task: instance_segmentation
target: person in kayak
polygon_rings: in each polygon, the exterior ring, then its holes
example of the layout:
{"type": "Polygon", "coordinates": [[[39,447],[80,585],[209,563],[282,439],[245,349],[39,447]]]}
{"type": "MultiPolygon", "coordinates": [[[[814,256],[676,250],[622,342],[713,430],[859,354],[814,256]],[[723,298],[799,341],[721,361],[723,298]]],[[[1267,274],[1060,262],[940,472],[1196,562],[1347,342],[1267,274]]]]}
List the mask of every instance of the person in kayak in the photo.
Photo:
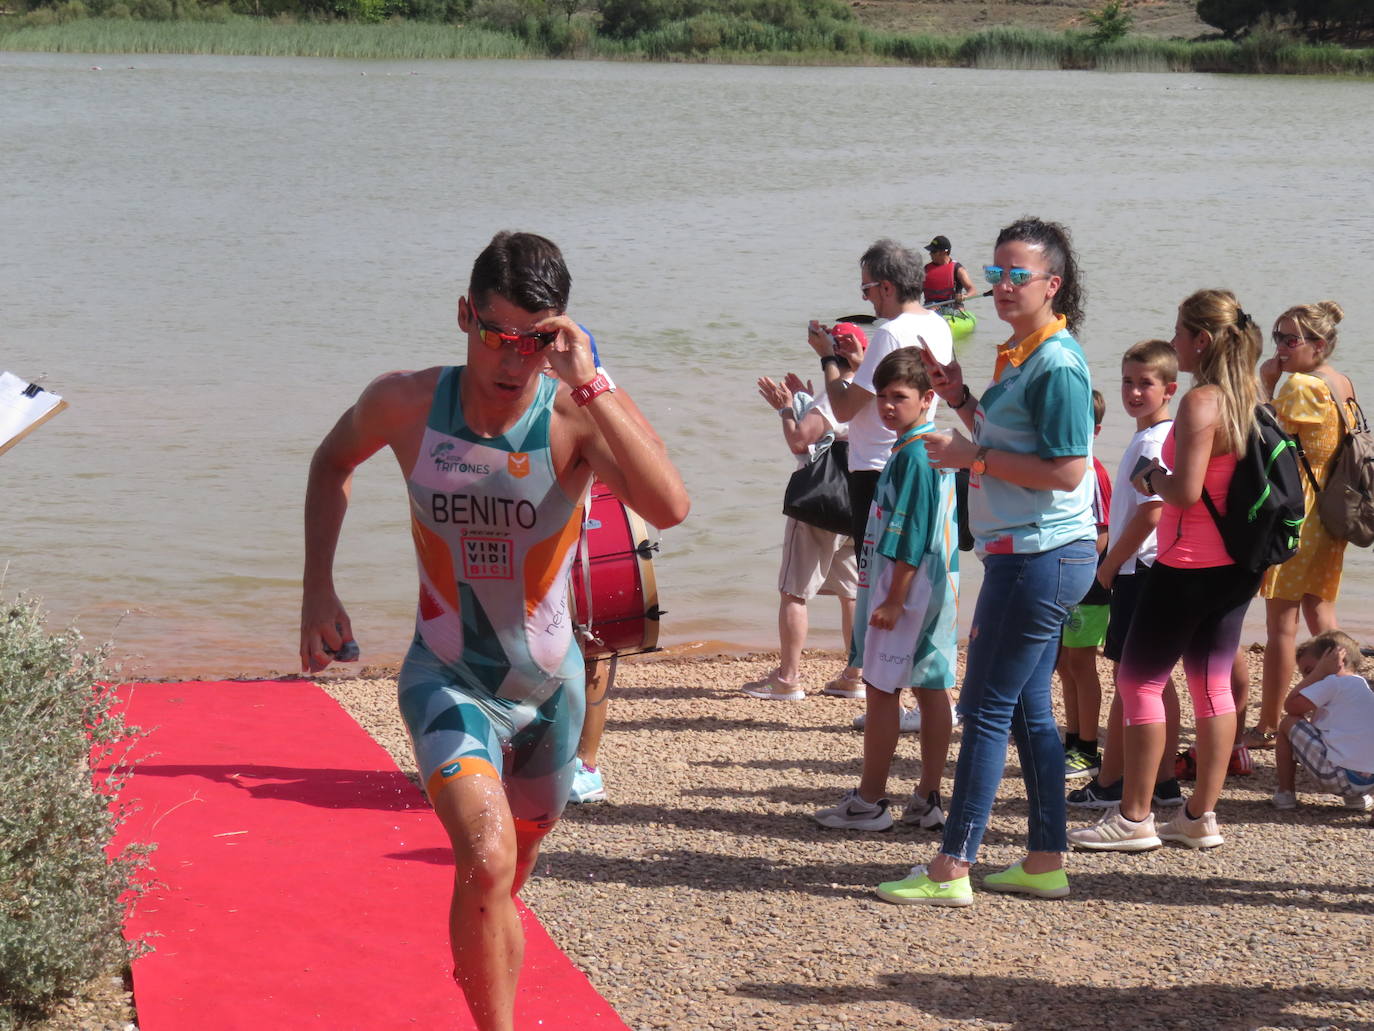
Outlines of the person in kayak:
{"type": "Polygon", "coordinates": [[[937,308],[948,307],[962,308],[965,298],[975,293],[973,283],[968,270],[960,263],[952,259],[950,240],[945,236],[937,234],[924,249],[929,252],[931,260],[924,267],[924,306],[937,308]]]}

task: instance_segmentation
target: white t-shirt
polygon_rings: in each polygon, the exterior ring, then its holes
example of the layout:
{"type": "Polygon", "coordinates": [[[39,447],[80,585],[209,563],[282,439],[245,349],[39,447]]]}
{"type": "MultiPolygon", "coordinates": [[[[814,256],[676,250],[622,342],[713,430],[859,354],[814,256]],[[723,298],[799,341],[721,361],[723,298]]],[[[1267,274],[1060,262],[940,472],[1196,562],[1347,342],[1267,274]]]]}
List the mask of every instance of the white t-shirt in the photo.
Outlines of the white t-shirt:
{"type": "Polygon", "coordinates": [[[1348,770],[1374,774],[1374,694],[1363,676],[1336,673],[1302,689],[1301,693],[1317,707],[1310,719],[1320,731],[1331,762],[1348,770]]]}
{"type": "MultiPolygon", "coordinates": [[[[1161,500],[1158,495],[1146,495],[1135,490],[1131,483],[1131,473],[1141,456],[1160,459],[1164,442],[1173,420],[1164,420],[1136,433],[1126,447],[1115,479],[1110,507],[1108,549],[1114,547],[1129,522],[1141,506],[1149,502],[1161,500]]],[[[1153,565],[1157,554],[1157,535],[1152,531],[1134,555],[1121,564],[1119,575],[1134,574],[1139,569],[1153,565]]]]}
{"type": "MultiPolygon", "coordinates": [[[[904,312],[876,329],[870,336],[868,348],[852,382],[870,393],[875,393],[872,374],[885,356],[901,347],[919,346],[919,338],[923,338],[937,360],[946,364],[953,360],[953,340],[948,324],[941,316],[931,310],[920,313],[904,312]]],[[[876,412],[876,405],[871,399],[849,420],[849,467],[851,471],[867,470],[882,471],[898,435],[883,425],[876,412]]],[[[938,396],[926,418],[932,421],[939,406],[938,396]]]]}

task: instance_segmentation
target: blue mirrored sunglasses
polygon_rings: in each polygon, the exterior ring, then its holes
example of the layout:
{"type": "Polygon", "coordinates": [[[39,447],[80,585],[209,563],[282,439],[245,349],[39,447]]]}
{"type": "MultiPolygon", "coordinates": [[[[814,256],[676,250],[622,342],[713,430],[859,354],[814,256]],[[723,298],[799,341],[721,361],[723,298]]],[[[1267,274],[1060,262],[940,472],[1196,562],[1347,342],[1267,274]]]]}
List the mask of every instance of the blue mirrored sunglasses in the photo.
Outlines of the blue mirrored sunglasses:
{"type": "Polygon", "coordinates": [[[1005,269],[1000,266],[988,265],[983,267],[986,282],[992,285],[997,285],[1001,283],[1005,275],[1014,286],[1022,286],[1038,276],[1044,276],[1048,278],[1053,273],[1041,272],[1019,267],[1005,269]]]}

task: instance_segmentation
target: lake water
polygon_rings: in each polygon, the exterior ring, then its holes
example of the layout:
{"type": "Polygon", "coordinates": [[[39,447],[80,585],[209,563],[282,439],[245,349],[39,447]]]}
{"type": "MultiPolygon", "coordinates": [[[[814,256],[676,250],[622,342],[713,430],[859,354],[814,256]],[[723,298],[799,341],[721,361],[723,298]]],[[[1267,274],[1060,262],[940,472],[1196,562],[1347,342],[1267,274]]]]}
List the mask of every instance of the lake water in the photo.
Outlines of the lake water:
{"type": "MultiPolygon", "coordinates": [[[[757,375],[818,371],[803,338],[806,320],[861,311],[856,256],[882,235],[916,246],[943,232],[968,266],[985,263],[999,227],[1030,212],[1073,228],[1089,295],[1082,340],[1110,406],[1098,453],[1113,467],[1130,431],[1115,392],[1121,350],[1140,338],[1170,335],[1177,301],[1199,286],[1232,287],[1265,328],[1288,304],[1335,297],[1347,311],[1337,364],[1374,398],[1374,294],[1368,283],[1374,224],[1374,83],[1318,79],[925,69],[774,68],[545,62],[372,62],[243,58],[0,54],[0,284],[0,365],[67,397],[72,407],[1,458],[0,543],[3,591],[42,595],[57,622],[75,620],[92,641],[113,636],[129,670],[145,674],[293,669],[296,662],[302,494],[307,460],[320,437],[375,373],[462,360],[453,312],[475,254],[499,228],[534,229],[561,243],[575,277],[571,313],[595,331],[606,364],[655,422],[685,476],[695,504],[689,522],[664,534],[658,570],[664,644],[716,638],[751,647],[774,643],[780,495],[791,464],[772,413],[756,396],[757,375]]],[[[416,589],[403,488],[394,462],[382,455],[360,471],[340,550],[337,581],[368,661],[396,661],[408,643],[416,589]]],[[[1339,615],[1356,634],[1374,632],[1374,572],[1368,551],[1350,551],[1339,615]]],[[[1002,328],[985,300],[980,327],[960,350],[971,382],[985,382],[1002,328]]],[[[834,604],[813,605],[816,646],[839,646],[834,604]]],[[[978,563],[965,557],[966,598],[977,588],[978,563]]],[[[1263,638],[1257,605],[1250,637],[1263,638]]]]}

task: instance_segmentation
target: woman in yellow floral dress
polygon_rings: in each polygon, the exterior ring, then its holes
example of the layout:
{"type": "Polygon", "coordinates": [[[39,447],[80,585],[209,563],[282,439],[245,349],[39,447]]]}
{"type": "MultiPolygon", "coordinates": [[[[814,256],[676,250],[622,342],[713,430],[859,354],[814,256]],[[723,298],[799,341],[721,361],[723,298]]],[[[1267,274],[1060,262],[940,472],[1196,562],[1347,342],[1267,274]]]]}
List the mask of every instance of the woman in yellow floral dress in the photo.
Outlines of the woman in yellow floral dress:
{"type": "MultiPolygon", "coordinates": [[[[1276,354],[1260,365],[1260,377],[1266,394],[1271,395],[1281,374],[1289,374],[1286,383],[1274,398],[1274,406],[1285,430],[1299,439],[1319,484],[1325,484],[1328,466],[1344,435],[1339,405],[1348,406],[1355,392],[1348,378],[1329,365],[1343,311],[1333,300],[1291,307],[1277,319],[1273,332],[1276,354]]],[[[1269,568],[1258,593],[1266,600],[1267,638],[1263,670],[1262,701],[1258,724],[1244,736],[1249,747],[1272,747],[1282,700],[1290,688],[1294,667],[1299,611],[1313,635],[1336,627],[1335,602],[1339,592],[1346,541],[1331,538],[1314,510],[1316,493],[1304,470],[1303,482],[1307,513],[1296,554],[1282,565],[1269,568]]]]}

